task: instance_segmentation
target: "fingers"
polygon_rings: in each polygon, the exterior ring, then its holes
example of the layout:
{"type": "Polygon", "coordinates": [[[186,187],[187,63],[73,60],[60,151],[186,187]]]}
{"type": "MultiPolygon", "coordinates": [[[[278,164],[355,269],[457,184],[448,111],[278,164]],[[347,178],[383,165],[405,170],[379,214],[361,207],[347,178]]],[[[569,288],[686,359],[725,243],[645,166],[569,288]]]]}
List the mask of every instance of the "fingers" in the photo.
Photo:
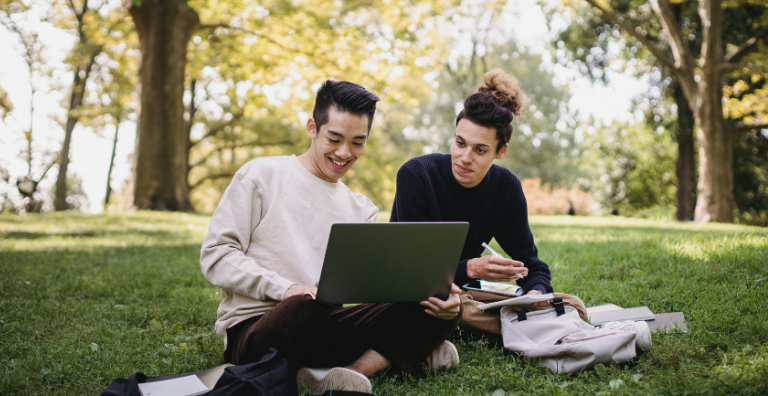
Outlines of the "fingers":
{"type": "Polygon", "coordinates": [[[494,256],[487,256],[485,257],[490,257],[489,262],[494,264],[506,266],[520,267],[524,267],[524,263],[514,260],[502,257],[494,256]]]}
{"type": "Polygon", "coordinates": [[[433,297],[429,297],[431,298],[427,301],[424,301],[420,302],[420,306],[421,305],[432,311],[436,313],[442,309],[441,307],[437,306],[434,302],[433,297]]]}
{"type": "Polygon", "coordinates": [[[461,294],[462,290],[455,284],[452,284],[451,287],[451,294],[461,294]]]}
{"type": "Polygon", "coordinates": [[[426,302],[425,300],[419,303],[426,308],[424,312],[438,319],[448,320],[452,319],[460,312],[460,304],[461,302],[458,294],[451,294],[447,300],[443,301],[434,297],[430,297],[426,302]]]}
{"type": "Polygon", "coordinates": [[[492,265],[488,267],[485,279],[496,281],[506,282],[518,279],[521,275],[523,276],[527,276],[529,270],[525,267],[517,267],[496,265],[492,265]]]}

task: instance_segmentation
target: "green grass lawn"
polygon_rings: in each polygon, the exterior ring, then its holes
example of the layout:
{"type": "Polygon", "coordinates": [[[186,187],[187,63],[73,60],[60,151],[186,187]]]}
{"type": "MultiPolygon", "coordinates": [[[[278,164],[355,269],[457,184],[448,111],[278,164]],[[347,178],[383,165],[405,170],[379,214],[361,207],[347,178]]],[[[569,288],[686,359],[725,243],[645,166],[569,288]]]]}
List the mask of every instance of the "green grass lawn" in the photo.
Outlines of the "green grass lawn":
{"type": "MultiPolygon", "coordinates": [[[[639,394],[768,394],[768,229],[730,225],[699,225],[614,218],[532,217],[531,222],[541,257],[552,267],[554,289],[580,296],[588,306],[607,303],[628,307],[646,305],[654,312],[684,311],[687,320],[688,334],[654,334],[652,351],[628,365],[613,365],[575,375],[554,375],[484,340],[456,341],[463,361],[456,369],[420,377],[405,377],[385,374],[374,377],[374,392],[383,395],[639,394]]],[[[209,218],[201,215],[144,213],[96,216],[70,213],[33,216],[0,215],[0,395],[98,395],[112,380],[139,371],[156,376],[200,370],[222,364],[223,345],[213,331],[220,291],[204,281],[197,261],[209,218]]]]}

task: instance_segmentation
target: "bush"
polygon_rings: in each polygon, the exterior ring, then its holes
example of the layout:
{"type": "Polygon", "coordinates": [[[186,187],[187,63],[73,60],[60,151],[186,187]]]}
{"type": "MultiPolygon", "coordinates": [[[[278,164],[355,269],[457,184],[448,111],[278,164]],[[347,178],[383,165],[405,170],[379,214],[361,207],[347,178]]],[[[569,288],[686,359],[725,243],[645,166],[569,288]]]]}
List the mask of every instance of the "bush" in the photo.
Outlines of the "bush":
{"type": "Polygon", "coordinates": [[[548,183],[542,184],[541,178],[527,179],[521,181],[528,205],[528,214],[555,215],[571,214],[582,215],[587,215],[593,212],[595,204],[590,194],[580,190],[578,185],[574,184],[570,190],[563,187],[553,187],[548,183]]]}

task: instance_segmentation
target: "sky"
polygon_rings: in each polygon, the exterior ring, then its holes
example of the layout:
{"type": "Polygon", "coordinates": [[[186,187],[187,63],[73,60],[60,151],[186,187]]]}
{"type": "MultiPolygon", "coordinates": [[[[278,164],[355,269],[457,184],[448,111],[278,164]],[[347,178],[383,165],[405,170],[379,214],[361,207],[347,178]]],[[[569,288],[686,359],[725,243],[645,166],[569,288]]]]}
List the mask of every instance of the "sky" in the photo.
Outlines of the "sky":
{"type": "MultiPolygon", "coordinates": [[[[535,0],[517,0],[509,3],[515,8],[506,10],[501,24],[504,34],[518,39],[518,45],[543,55],[545,64],[552,68],[556,77],[555,83],[567,85],[570,93],[569,108],[581,122],[591,116],[595,121],[607,124],[614,120],[625,122],[636,122],[642,118],[631,110],[632,99],[649,89],[647,79],[609,71],[611,84],[607,86],[600,84],[594,85],[576,71],[553,63],[551,59],[551,36],[545,15],[535,0]]],[[[66,114],[62,104],[69,92],[72,76],[65,70],[63,62],[75,39],[48,25],[31,23],[28,28],[39,33],[39,39],[49,48],[45,55],[48,65],[54,69],[53,77],[45,81],[35,79],[40,91],[34,96],[34,152],[41,153],[47,150],[54,153],[60,149],[64,134],[63,129],[53,118],[62,119],[66,114]]],[[[19,176],[27,174],[27,165],[23,154],[26,144],[21,131],[29,126],[30,118],[30,75],[19,51],[18,38],[0,26],[0,85],[8,92],[9,98],[16,108],[13,119],[0,120],[0,165],[10,171],[12,184],[19,176]]],[[[102,213],[109,161],[112,150],[114,129],[106,128],[104,137],[78,124],[73,134],[69,170],[82,178],[82,186],[90,204],[85,210],[92,213],[102,213]]],[[[130,156],[135,148],[136,124],[129,121],[121,124],[112,178],[113,189],[119,190],[131,177],[130,156]]],[[[54,166],[41,184],[40,191],[49,190],[55,182],[57,170],[54,166]]],[[[460,36],[455,49],[457,55],[468,50],[460,36]]],[[[35,171],[45,159],[38,155],[34,160],[33,178],[40,177],[35,171]]],[[[15,186],[1,185],[0,189],[14,191],[15,186]]]]}

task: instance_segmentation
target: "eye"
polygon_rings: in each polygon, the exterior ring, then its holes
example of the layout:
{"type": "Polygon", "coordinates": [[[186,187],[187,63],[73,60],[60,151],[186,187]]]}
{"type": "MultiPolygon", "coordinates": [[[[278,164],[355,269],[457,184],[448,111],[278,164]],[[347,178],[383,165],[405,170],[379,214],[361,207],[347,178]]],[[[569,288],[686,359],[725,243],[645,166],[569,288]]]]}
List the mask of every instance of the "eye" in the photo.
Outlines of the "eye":
{"type": "Polygon", "coordinates": [[[330,143],[336,144],[339,143],[339,140],[328,139],[330,143]]]}
{"type": "Polygon", "coordinates": [[[456,142],[457,146],[462,147],[464,147],[465,143],[462,141],[457,140],[456,142]]]}
{"type": "Polygon", "coordinates": [[[363,143],[353,143],[353,145],[358,146],[363,146],[363,143]]]}
{"type": "Polygon", "coordinates": [[[479,148],[478,150],[477,148],[477,152],[481,154],[487,153],[486,152],[487,150],[479,148]]]}

